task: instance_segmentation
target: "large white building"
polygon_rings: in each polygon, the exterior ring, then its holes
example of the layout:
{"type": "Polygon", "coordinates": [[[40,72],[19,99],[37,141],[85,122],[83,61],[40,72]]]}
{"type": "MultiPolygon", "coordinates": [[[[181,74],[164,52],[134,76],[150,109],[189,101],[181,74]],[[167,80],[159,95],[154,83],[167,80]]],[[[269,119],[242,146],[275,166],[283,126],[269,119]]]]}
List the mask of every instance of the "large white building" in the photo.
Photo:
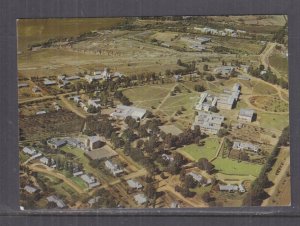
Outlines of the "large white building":
{"type": "Polygon", "coordinates": [[[255,114],[254,110],[250,109],[240,109],[240,111],[238,117],[239,120],[247,122],[252,122],[252,121],[254,117],[254,112],[255,114]]]}
{"type": "Polygon", "coordinates": [[[146,110],[144,109],[131,106],[119,105],[117,105],[117,107],[114,112],[110,115],[111,117],[116,118],[124,119],[129,116],[137,120],[141,119],[145,116],[146,112],[146,110]]]}
{"type": "Polygon", "coordinates": [[[197,125],[199,125],[202,132],[207,133],[213,134],[217,134],[221,127],[225,117],[219,114],[215,113],[202,112],[200,111],[196,117],[192,127],[194,128],[197,125]]]}

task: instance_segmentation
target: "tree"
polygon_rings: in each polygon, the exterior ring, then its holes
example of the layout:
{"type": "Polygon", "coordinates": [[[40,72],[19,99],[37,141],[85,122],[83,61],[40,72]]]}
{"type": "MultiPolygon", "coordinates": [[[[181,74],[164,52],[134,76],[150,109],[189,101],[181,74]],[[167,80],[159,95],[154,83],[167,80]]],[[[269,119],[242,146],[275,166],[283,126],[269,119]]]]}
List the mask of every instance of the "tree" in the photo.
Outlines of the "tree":
{"type": "Polygon", "coordinates": [[[197,182],[196,184],[192,176],[190,175],[186,175],[184,179],[184,186],[188,188],[194,188],[197,184],[197,182]]]}
{"type": "Polygon", "coordinates": [[[194,90],[198,92],[204,92],[206,90],[205,87],[199,84],[197,84],[194,86],[194,90]]]}
{"type": "Polygon", "coordinates": [[[211,197],[209,192],[205,192],[203,193],[201,199],[202,197],[203,201],[208,202],[211,200],[211,197]]]}
{"type": "Polygon", "coordinates": [[[206,71],[210,70],[209,69],[207,64],[204,64],[203,66],[203,70],[206,71]]]}
{"type": "Polygon", "coordinates": [[[197,165],[199,169],[204,170],[208,173],[211,174],[213,172],[214,166],[211,162],[207,161],[209,160],[205,158],[200,158],[197,163],[196,165],[197,165]]]}
{"type": "Polygon", "coordinates": [[[218,131],[217,136],[219,137],[223,137],[228,134],[228,133],[227,129],[223,128],[222,128],[218,131]]]}

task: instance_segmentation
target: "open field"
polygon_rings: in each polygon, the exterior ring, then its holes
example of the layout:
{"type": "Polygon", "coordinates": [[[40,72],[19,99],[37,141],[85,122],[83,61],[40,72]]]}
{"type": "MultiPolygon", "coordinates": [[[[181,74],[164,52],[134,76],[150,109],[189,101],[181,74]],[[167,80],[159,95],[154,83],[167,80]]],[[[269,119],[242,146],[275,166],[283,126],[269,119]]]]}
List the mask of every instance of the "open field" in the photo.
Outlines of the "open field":
{"type": "Polygon", "coordinates": [[[207,139],[203,140],[204,144],[203,146],[199,146],[195,144],[189,145],[179,149],[179,150],[176,151],[178,152],[187,158],[193,161],[196,161],[201,158],[205,158],[209,160],[211,160],[216,154],[216,152],[219,146],[220,139],[216,138],[205,138],[207,139]]]}
{"type": "Polygon", "coordinates": [[[262,128],[274,129],[281,130],[286,127],[289,123],[289,119],[288,114],[281,114],[283,115],[268,113],[263,113],[261,112],[258,116],[258,120],[262,128]]]}
{"type": "Polygon", "coordinates": [[[32,44],[38,43],[42,41],[46,41],[51,38],[65,38],[70,37],[77,36],[85,32],[88,32],[92,30],[103,29],[109,29],[114,26],[118,25],[124,22],[126,20],[122,18],[72,18],[70,19],[45,19],[41,20],[31,19],[22,19],[17,21],[18,35],[18,51],[24,51],[27,47],[27,45],[32,44]]]}
{"type": "Polygon", "coordinates": [[[281,100],[279,97],[275,96],[254,96],[249,99],[251,104],[252,104],[256,107],[261,109],[265,111],[272,112],[288,112],[288,103],[285,103],[287,102],[281,100]]]}
{"type": "Polygon", "coordinates": [[[224,174],[241,175],[252,175],[256,177],[258,176],[262,167],[261,165],[248,163],[246,162],[238,162],[237,160],[233,160],[226,158],[217,158],[212,162],[214,166],[215,164],[215,169],[219,172],[224,174]]]}
{"type": "Polygon", "coordinates": [[[281,75],[287,76],[288,72],[288,60],[286,56],[283,56],[283,54],[277,51],[276,52],[272,54],[269,58],[269,61],[272,67],[273,67],[281,73],[283,74],[281,75]]]}
{"type": "Polygon", "coordinates": [[[63,110],[58,112],[53,112],[40,115],[35,115],[23,117],[20,117],[19,122],[20,127],[22,130],[20,134],[21,139],[31,139],[29,140],[43,139],[52,136],[59,136],[76,132],[80,132],[82,126],[83,120],[77,116],[73,113],[68,111],[63,110]]]}

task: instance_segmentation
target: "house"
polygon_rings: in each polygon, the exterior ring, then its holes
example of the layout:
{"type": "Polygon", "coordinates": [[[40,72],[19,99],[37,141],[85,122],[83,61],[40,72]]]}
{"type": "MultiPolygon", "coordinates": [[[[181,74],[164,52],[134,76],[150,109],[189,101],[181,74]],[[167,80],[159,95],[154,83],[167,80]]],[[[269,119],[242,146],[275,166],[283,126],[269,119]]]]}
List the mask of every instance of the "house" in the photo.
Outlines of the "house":
{"type": "Polygon", "coordinates": [[[36,86],[32,88],[32,92],[35,93],[41,92],[41,89],[37,86],[36,86]]]}
{"type": "Polygon", "coordinates": [[[38,189],[34,187],[27,185],[24,187],[24,190],[31,194],[35,193],[38,189]]]}
{"type": "Polygon", "coordinates": [[[174,160],[173,156],[165,154],[160,155],[162,156],[162,160],[163,159],[170,162],[174,161],[174,160]]]}
{"type": "Polygon", "coordinates": [[[176,201],[174,201],[173,203],[172,201],[170,208],[180,208],[180,204],[176,201]]]}
{"type": "Polygon", "coordinates": [[[219,190],[221,191],[234,192],[239,190],[239,186],[235,185],[223,185],[219,184],[219,190]]]}
{"type": "Polygon", "coordinates": [[[194,181],[195,181],[199,183],[201,183],[203,179],[203,176],[195,173],[194,172],[190,172],[186,174],[189,175],[193,177],[194,181]]]}
{"type": "Polygon", "coordinates": [[[193,129],[196,125],[198,125],[200,126],[200,130],[205,133],[216,134],[217,134],[220,129],[222,124],[224,120],[224,116],[220,115],[216,113],[210,113],[199,111],[195,118],[195,120],[192,126],[193,129]]]}
{"type": "Polygon", "coordinates": [[[48,140],[47,139],[47,144],[52,148],[57,149],[67,144],[66,140],[64,139],[59,139],[53,138],[48,140]]]}
{"type": "Polygon", "coordinates": [[[73,76],[65,77],[64,80],[69,81],[76,80],[80,79],[80,77],[75,75],[73,76]]]}
{"type": "Polygon", "coordinates": [[[75,177],[83,175],[83,171],[76,171],[78,172],[73,172],[73,176],[75,177]]]}
{"type": "Polygon", "coordinates": [[[81,97],[79,96],[75,96],[72,98],[74,102],[78,103],[81,102],[81,97]]]}
{"type": "Polygon", "coordinates": [[[202,45],[203,44],[207,44],[205,43],[211,42],[211,38],[203,37],[198,37],[194,38],[202,45]]]}
{"type": "Polygon", "coordinates": [[[224,31],[229,34],[231,34],[235,32],[233,29],[231,29],[225,28],[224,31]]]}
{"type": "Polygon", "coordinates": [[[91,150],[93,150],[101,147],[106,143],[98,136],[89,136],[86,140],[86,146],[91,150]]]}
{"type": "Polygon", "coordinates": [[[118,176],[122,174],[124,172],[123,169],[122,169],[116,164],[115,164],[109,160],[106,160],[105,163],[106,168],[108,168],[114,176],[118,176]]]}
{"type": "Polygon", "coordinates": [[[88,174],[84,174],[79,177],[90,187],[88,188],[93,188],[100,185],[100,184],[96,179],[94,176],[86,175],[88,174]]]}
{"type": "Polygon", "coordinates": [[[42,111],[40,111],[36,112],[36,115],[40,115],[48,113],[44,110],[42,111]]]}
{"type": "Polygon", "coordinates": [[[55,85],[56,83],[56,81],[50,80],[46,78],[45,78],[43,82],[44,85],[47,86],[55,85]]]}
{"type": "Polygon", "coordinates": [[[215,74],[221,74],[223,76],[227,76],[225,77],[232,75],[235,71],[235,67],[231,66],[221,66],[214,69],[214,71],[215,74]]]}
{"type": "Polygon", "coordinates": [[[40,162],[41,162],[46,165],[48,164],[49,159],[46,157],[42,157],[41,159],[40,157],[40,162]]]}
{"type": "Polygon", "coordinates": [[[182,76],[183,75],[177,74],[175,74],[174,77],[175,81],[177,82],[181,80],[182,76]]]}
{"type": "Polygon", "coordinates": [[[124,120],[125,119],[129,116],[137,120],[142,119],[145,115],[146,114],[146,110],[144,109],[131,106],[119,105],[117,105],[117,107],[115,110],[110,116],[114,118],[119,118],[124,120]]]}
{"type": "Polygon", "coordinates": [[[98,108],[101,107],[100,100],[101,99],[89,99],[88,101],[88,105],[91,106],[96,107],[94,108],[98,108]]]}
{"type": "Polygon", "coordinates": [[[126,181],[129,186],[130,187],[135,189],[139,189],[143,188],[143,185],[141,184],[137,181],[131,179],[126,181]]]}
{"type": "Polygon", "coordinates": [[[240,74],[236,77],[241,80],[250,81],[251,80],[250,76],[242,75],[240,74]]]}
{"type": "Polygon", "coordinates": [[[36,154],[38,152],[32,147],[24,147],[23,150],[23,152],[32,156],[36,154]]]}
{"type": "Polygon", "coordinates": [[[252,122],[253,118],[254,120],[254,115],[255,113],[253,109],[240,109],[238,117],[239,120],[247,122],[252,122]]]}
{"type": "Polygon", "coordinates": [[[19,83],[18,86],[18,88],[29,87],[29,84],[25,83],[19,83]]]}
{"type": "Polygon", "coordinates": [[[244,71],[242,72],[249,73],[250,67],[249,65],[240,65],[240,68],[244,71]]]}
{"type": "Polygon", "coordinates": [[[64,202],[56,196],[54,195],[47,197],[48,202],[54,202],[56,204],[58,208],[65,208],[66,206],[64,202]]]}
{"type": "Polygon", "coordinates": [[[239,150],[242,151],[247,150],[252,151],[256,153],[259,151],[259,146],[257,145],[255,145],[249,142],[235,141],[234,142],[232,148],[233,149],[239,150]]]}
{"type": "Polygon", "coordinates": [[[147,199],[145,195],[140,193],[140,194],[135,195],[134,198],[136,202],[140,205],[141,205],[147,202],[147,199]]]}
{"type": "Polygon", "coordinates": [[[241,184],[237,187],[239,187],[239,191],[242,193],[246,192],[246,191],[242,184],[241,184]]]}
{"type": "Polygon", "coordinates": [[[100,197],[101,196],[97,196],[93,198],[91,198],[88,202],[89,206],[91,207],[96,203],[99,201],[100,197]]]}

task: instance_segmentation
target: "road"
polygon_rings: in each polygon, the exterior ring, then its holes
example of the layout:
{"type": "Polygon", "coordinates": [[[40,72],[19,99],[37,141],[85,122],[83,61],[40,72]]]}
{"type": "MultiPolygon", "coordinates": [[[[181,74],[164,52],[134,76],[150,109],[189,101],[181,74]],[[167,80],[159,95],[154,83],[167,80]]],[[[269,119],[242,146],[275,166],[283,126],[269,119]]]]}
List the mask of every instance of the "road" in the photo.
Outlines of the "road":
{"type": "Polygon", "coordinates": [[[77,185],[71,180],[63,175],[57,172],[54,172],[54,169],[51,168],[42,164],[36,163],[35,164],[29,165],[28,164],[29,169],[35,172],[38,172],[46,174],[56,178],[60,179],[72,188],[78,193],[81,194],[85,192],[77,185]]]}
{"type": "Polygon", "coordinates": [[[85,119],[86,117],[86,115],[81,112],[77,109],[67,100],[65,96],[68,94],[62,94],[60,95],[59,96],[60,100],[61,100],[65,107],[80,117],[85,119]]]}

